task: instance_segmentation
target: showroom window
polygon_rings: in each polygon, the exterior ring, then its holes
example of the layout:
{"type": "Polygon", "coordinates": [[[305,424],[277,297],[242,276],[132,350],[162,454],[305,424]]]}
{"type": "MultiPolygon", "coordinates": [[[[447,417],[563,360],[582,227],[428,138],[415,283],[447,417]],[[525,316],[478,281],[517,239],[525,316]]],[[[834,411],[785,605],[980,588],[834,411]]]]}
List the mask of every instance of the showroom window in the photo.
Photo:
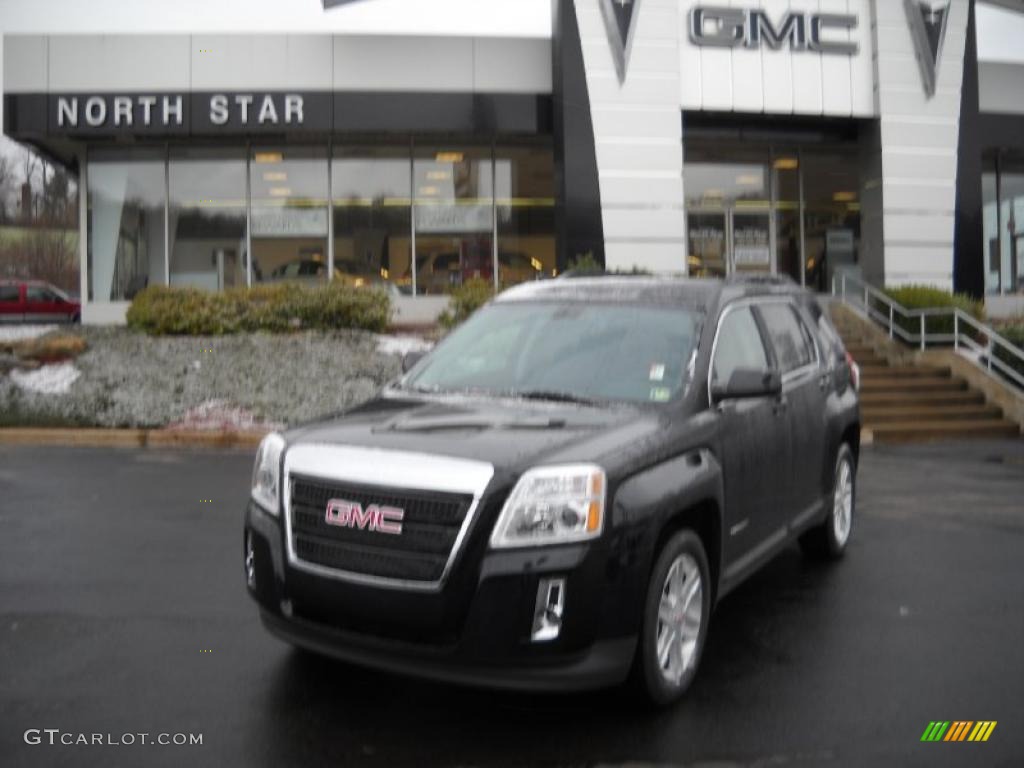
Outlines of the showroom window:
{"type": "Polygon", "coordinates": [[[553,155],[548,148],[534,146],[498,146],[495,151],[495,206],[497,219],[499,278],[500,285],[509,285],[557,274],[554,222],[554,168],[553,155]]]}
{"type": "Polygon", "coordinates": [[[171,149],[168,169],[169,209],[169,260],[170,284],[176,286],[190,286],[216,290],[246,285],[246,150],[206,149],[171,149]]]}
{"type": "Polygon", "coordinates": [[[151,284],[166,283],[165,242],[165,154],[162,150],[107,150],[90,152],[88,159],[88,294],[90,301],[130,301],[139,291],[151,284]]]}
{"type": "Polygon", "coordinates": [[[411,158],[409,146],[399,147],[336,147],[332,164],[332,186],[334,229],[334,256],[335,278],[358,284],[391,284],[404,293],[412,293],[411,184],[411,158]]]}
{"type": "Polygon", "coordinates": [[[316,285],[330,279],[357,286],[382,286],[397,295],[442,295],[474,277],[505,286],[558,274],[554,229],[554,162],[550,143],[479,145],[422,143],[408,140],[392,145],[335,145],[329,154],[327,147],[165,147],[143,150],[97,151],[89,154],[88,293],[92,301],[127,301],[148,284],[166,284],[215,290],[285,281],[316,285]]]}
{"type": "Polygon", "coordinates": [[[472,278],[494,280],[494,240],[495,218],[493,190],[493,167],[491,147],[445,146],[419,147],[414,150],[413,174],[415,251],[415,291],[418,295],[443,294],[472,278]]]}
{"type": "Polygon", "coordinates": [[[313,284],[328,280],[328,168],[326,148],[255,148],[251,155],[251,204],[252,284],[290,281],[313,284]]]}
{"type": "Polygon", "coordinates": [[[1024,293],[1024,158],[1002,155],[991,155],[984,159],[982,183],[982,210],[985,264],[986,268],[986,292],[991,294],[1024,293]]]}

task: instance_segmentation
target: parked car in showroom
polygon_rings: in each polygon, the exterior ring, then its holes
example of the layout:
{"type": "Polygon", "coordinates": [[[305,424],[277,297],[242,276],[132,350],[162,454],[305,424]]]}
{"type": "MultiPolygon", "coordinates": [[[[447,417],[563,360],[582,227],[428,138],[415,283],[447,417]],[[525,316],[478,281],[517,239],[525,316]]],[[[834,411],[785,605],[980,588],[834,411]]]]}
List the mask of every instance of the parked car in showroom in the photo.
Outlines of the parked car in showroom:
{"type": "Polygon", "coordinates": [[[267,437],[258,450],[244,528],[245,577],[266,628],[292,644],[360,664],[425,677],[510,689],[569,690],[633,682],[656,703],[667,704],[681,696],[696,675],[715,604],[794,540],[814,556],[837,558],[847,549],[854,521],[860,426],[856,383],[850,359],[811,295],[781,279],[722,281],[610,276],[533,282],[506,291],[472,317],[371,401],[344,414],[267,437]]]}
{"type": "Polygon", "coordinates": [[[78,299],[72,297],[52,284],[36,280],[0,279],[0,323],[80,323],[81,313],[81,305],[78,299]]]}

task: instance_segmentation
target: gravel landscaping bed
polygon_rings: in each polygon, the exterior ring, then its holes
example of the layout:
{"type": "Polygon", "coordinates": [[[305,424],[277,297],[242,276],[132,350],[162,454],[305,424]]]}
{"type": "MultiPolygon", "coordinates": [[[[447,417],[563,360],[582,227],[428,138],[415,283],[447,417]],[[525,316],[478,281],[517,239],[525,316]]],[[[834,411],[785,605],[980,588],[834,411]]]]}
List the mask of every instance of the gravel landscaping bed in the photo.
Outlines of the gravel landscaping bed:
{"type": "Polygon", "coordinates": [[[416,345],[416,340],[390,338],[357,331],[305,332],[283,335],[258,334],[214,337],[151,337],[122,328],[83,328],[72,331],[85,337],[89,348],[71,363],[78,376],[49,365],[38,370],[45,375],[27,376],[16,371],[0,375],[0,426],[59,425],[153,428],[193,421],[210,410],[228,412],[245,425],[290,425],[351,407],[371,397],[380,386],[400,373],[401,352],[416,345]]]}

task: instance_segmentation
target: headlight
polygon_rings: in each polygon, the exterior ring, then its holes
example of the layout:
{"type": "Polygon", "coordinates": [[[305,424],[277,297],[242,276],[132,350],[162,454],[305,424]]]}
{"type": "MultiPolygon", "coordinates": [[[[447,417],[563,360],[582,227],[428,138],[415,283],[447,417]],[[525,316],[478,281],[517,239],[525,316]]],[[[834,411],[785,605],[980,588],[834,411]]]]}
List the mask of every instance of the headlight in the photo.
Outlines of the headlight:
{"type": "Polygon", "coordinates": [[[282,436],[272,432],[263,439],[257,452],[252,478],[251,493],[252,499],[272,515],[278,515],[280,510],[280,475],[281,457],[286,444],[282,436]]]}
{"type": "Polygon", "coordinates": [[[603,529],[606,489],[606,476],[602,469],[594,465],[568,465],[535,468],[526,472],[517,483],[501,511],[490,540],[491,548],[503,548],[571,543],[596,538],[603,529]]]}

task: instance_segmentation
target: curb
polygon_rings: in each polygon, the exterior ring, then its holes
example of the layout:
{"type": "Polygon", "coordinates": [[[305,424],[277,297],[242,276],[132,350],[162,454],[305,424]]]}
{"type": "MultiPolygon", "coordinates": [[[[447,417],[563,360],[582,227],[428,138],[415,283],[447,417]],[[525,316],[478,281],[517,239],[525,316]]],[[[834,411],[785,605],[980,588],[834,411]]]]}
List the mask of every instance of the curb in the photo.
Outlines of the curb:
{"type": "Polygon", "coordinates": [[[262,432],[245,432],[121,429],[5,428],[0,430],[0,445],[154,448],[222,448],[255,449],[266,433],[262,432]]]}

